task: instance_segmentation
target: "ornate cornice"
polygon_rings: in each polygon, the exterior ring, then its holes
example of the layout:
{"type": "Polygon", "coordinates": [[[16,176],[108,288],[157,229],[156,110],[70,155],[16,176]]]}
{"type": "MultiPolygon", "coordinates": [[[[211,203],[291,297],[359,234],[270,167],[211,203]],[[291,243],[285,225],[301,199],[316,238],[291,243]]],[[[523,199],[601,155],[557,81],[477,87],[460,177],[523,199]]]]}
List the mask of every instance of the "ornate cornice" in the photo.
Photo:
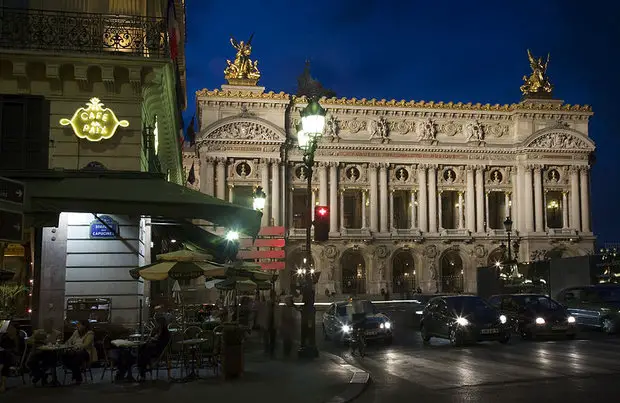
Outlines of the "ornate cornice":
{"type": "Polygon", "coordinates": [[[262,100],[289,100],[291,96],[284,92],[275,93],[274,91],[260,93],[251,91],[247,91],[219,90],[218,89],[210,90],[206,89],[199,90],[195,92],[196,97],[206,97],[229,98],[239,98],[251,100],[251,99],[262,100]]]}

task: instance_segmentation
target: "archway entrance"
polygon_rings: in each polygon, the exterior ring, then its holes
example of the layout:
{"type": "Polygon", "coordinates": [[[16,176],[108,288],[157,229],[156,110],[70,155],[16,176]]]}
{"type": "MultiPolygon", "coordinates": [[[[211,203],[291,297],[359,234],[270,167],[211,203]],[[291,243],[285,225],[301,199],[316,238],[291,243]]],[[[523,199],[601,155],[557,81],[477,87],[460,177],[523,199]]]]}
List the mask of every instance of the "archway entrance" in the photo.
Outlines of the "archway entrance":
{"type": "Polygon", "coordinates": [[[402,250],[394,255],[392,266],[392,287],[393,293],[405,293],[412,292],[417,287],[416,275],[416,271],[414,267],[414,260],[412,254],[406,251],[402,250]]]}
{"type": "Polygon", "coordinates": [[[342,282],[341,286],[343,294],[351,294],[355,295],[360,294],[365,294],[366,290],[366,271],[364,258],[360,251],[349,249],[343,253],[341,260],[342,274],[342,282]]]}
{"type": "MultiPolygon", "coordinates": [[[[297,249],[289,255],[288,262],[287,266],[289,270],[289,285],[288,290],[281,286],[282,290],[286,293],[290,293],[293,294],[297,290],[300,283],[301,277],[297,270],[304,268],[304,261],[307,257],[306,252],[300,249],[297,249]]],[[[312,258],[310,262],[310,267],[314,269],[314,261],[312,258]]]]}
{"type": "Polygon", "coordinates": [[[458,250],[448,250],[442,255],[440,264],[441,270],[441,292],[448,293],[458,293],[463,292],[463,263],[458,250]]]}

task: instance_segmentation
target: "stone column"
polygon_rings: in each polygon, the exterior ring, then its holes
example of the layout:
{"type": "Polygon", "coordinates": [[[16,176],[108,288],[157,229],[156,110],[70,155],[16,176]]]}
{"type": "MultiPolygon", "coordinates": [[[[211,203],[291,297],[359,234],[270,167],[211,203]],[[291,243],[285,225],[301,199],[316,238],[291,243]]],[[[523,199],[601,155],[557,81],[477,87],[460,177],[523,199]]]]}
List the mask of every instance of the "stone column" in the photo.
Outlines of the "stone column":
{"type": "Polygon", "coordinates": [[[571,194],[571,205],[570,203],[571,218],[570,227],[578,231],[581,229],[580,211],[580,207],[579,202],[580,202],[579,181],[579,169],[576,167],[571,167],[570,172],[571,194]]]}
{"type": "Polygon", "coordinates": [[[490,224],[489,207],[489,197],[490,191],[486,191],[485,194],[485,215],[486,229],[487,233],[490,228],[490,224]]]}
{"type": "Polygon", "coordinates": [[[377,164],[370,163],[368,168],[368,172],[370,185],[370,230],[373,232],[378,232],[379,228],[379,209],[378,196],[377,173],[377,164]]]}
{"type": "Polygon", "coordinates": [[[562,216],[563,228],[568,230],[569,226],[569,218],[568,211],[569,213],[568,204],[568,194],[565,190],[562,193],[562,216]]]}
{"type": "Polygon", "coordinates": [[[345,189],[343,188],[344,189],[340,189],[340,204],[339,208],[340,216],[340,227],[341,229],[345,228],[344,213],[344,193],[345,189]]]}
{"type": "Polygon", "coordinates": [[[535,220],[535,232],[544,232],[544,214],[543,197],[542,174],[542,170],[540,166],[535,166],[533,171],[534,173],[534,188],[535,210],[534,216],[535,220]]]}
{"type": "Polygon", "coordinates": [[[477,232],[476,231],[475,198],[475,186],[474,179],[475,179],[473,167],[467,167],[466,174],[466,187],[467,185],[466,194],[466,207],[465,205],[467,215],[466,220],[466,228],[473,233],[477,232]]]}
{"type": "Polygon", "coordinates": [[[484,219],[485,212],[484,191],[484,167],[477,167],[476,172],[476,176],[475,180],[476,184],[476,207],[475,205],[476,213],[476,231],[480,233],[485,232],[484,219]]]}
{"type": "Polygon", "coordinates": [[[519,219],[520,219],[519,215],[519,211],[518,190],[518,181],[517,170],[513,167],[511,170],[512,193],[511,196],[511,209],[510,207],[511,218],[514,224],[514,230],[516,231],[521,230],[519,219]]]}
{"type": "Polygon", "coordinates": [[[427,178],[426,167],[422,165],[418,165],[418,183],[419,187],[418,204],[418,228],[423,232],[428,232],[428,216],[427,203],[428,197],[427,178]]]}
{"type": "Polygon", "coordinates": [[[428,204],[429,202],[428,210],[429,232],[436,233],[438,229],[437,224],[437,195],[436,178],[437,166],[433,165],[428,168],[428,204]]]}
{"type": "Polygon", "coordinates": [[[443,225],[443,214],[442,201],[442,197],[443,191],[439,189],[438,194],[438,230],[440,231],[444,228],[443,225]]]}
{"type": "Polygon", "coordinates": [[[318,163],[319,191],[319,204],[322,206],[326,206],[328,203],[328,179],[327,168],[325,163],[318,163]]]}
{"type": "Polygon", "coordinates": [[[459,204],[458,211],[458,215],[459,213],[458,220],[458,228],[463,230],[464,226],[463,198],[463,192],[459,190],[458,195],[458,206],[459,204]]]}
{"type": "Polygon", "coordinates": [[[274,227],[282,225],[281,221],[280,204],[280,166],[280,162],[276,160],[272,162],[271,200],[272,206],[272,214],[271,214],[274,227]]]}
{"type": "Polygon", "coordinates": [[[388,214],[392,212],[388,210],[388,173],[387,164],[381,164],[379,168],[379,186],[380,200],[379,204],[380,208],[380,233],[386,233],[389,231],[388,224],[388,214]]]}
{"type": "Polygon", "coordinates": [[[226,159],[222,158],[218,158],[217,161],[216,176],[217,184],[217,188],[216,197],[223,200],[226,200],[226,159]]]}
{"type": "Polygon", "coordinates": [[[367,197],[367,193],[366,189],[362,189],[362,224],[361,228],[363,229],[367,228],[366,209],[367,211],[366,203],[367,197]]]}
{"type": "Polygon", "coordinates": [[[532,167],[527,165],[524,169],[524,173],[523,177],[524,181],[522,188],[524,191],[525,204],[524,208],[525,224],[525,231],[529,233],[534,231],[534,227],[533,214],[534,210],[533,205],[533,196],[532,192],[533,188],[532,183],[532,167]]]}
{"type": "Polygon", "coordinates": [[[215,174],[213,159],[208,157],[206,158],[201,158],[200,163],[200,191],[208,195],[214,196],[215,174]]]}
{"type": "Polygon", "coordinates": [[[269,188],[269,179],[270,163],[268,159],[264,159],[260,161],[261,165],[261,185],[266,195],[265,205],[261,222],[261,227],[268,227],[270,222],[269,217],[269,209],[271,205],[271,192],[269,188]]]}
{"type": "Polygon", "coordinates": [[[410,199],[411,207],[410,205],[411,212],[410,210],[411,220],[411,229],[413,229],[417,228],[416,211],[416,194],[414,190],[411,190],[410,195],[410,199]]]}
{"type": "Polygon", "coordinates": [[[293,228],[294,216],[293,201],[294,203],[294,189],[292,186],[289,190],[288,205],[289,205],[288,212],[288,224],[289,228],[293,228]]]}
{"type": "Polygon", "coordinates": [[[543,231],[547,232],[548,226],[547,210],[548,202],[548,189],[544,189],[543,196],[543,231]]]}
{"type": "Polygon", "coordinates": [[[329,168],[329,174],[330,178],[329,185],[330,189],[329,194],[330,220],[330,233],[336,233],[339,231],[338,224],[338,167],[337,163],[330,163],[329,168]]]}
{"type": "Polygon", "coordinates": [[[389,229],[390,233],[394,228],[395,230],[394,221],[394,188],[389,191],[390,196],[389,203],[390,208],[389,225],[389,229]]]}
{"type": "Polygon", "coordinates": [[[589,176],[588,167],[583,167],[580,172],[580,179],[581,213],[582,224],[581,228],[582,232],[586,232],[587,233],[591,232],[590,223],[589,195],[589,176]]]}
{"type": "Polygon", "coordinates": [[[228,199],[227,197],[228,202],[233,203],[234,201],[234,186],[233,184],[229,184],[228,187],[228,199]]]}
{"type": "Polygon", "coordinates": [[[510,209],[510,192],[504,192],[505,198],[505,211],[504,213],[505,217],[509,217],[511,216],[510,209]]]}

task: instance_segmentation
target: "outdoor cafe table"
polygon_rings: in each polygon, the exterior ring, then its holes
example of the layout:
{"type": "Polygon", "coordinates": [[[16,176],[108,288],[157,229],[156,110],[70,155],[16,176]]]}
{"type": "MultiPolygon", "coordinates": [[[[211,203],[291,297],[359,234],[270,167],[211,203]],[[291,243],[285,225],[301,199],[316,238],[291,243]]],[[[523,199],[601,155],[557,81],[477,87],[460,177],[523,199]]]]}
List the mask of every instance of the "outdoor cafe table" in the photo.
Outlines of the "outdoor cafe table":
{"type": "Polygon", "coordinates": [[[111,344],[116,347],[123,348],[136,348],[142,345],[146,344],[146,342],[144,341],[129,340],[121,339],[116,339],[111,341],[111,344]]]}
{"type": "Polygon", "coordinates": [[[57,372],[57,364],[60,358],[60,354],[65,351],[74,348],[65,344],[47,344],[36,347],[40,351],[55,353],[56,357],[56,363],[52,369],[52,386],[61,386],[60,382],[58,381],[57,372]]]}
{"type": "Polygon", "coordinates": [[[198,346],[209,341],[209,339],[205,338],[197,338],[193,339],[187,339],[182,341],[176,342],[184,347],[188,346],[192,354],[191,361],[191,372],[181,380],[187,381],[199,379],[198,371],[196,367],[196,363],[198,358],[198,346]]]}

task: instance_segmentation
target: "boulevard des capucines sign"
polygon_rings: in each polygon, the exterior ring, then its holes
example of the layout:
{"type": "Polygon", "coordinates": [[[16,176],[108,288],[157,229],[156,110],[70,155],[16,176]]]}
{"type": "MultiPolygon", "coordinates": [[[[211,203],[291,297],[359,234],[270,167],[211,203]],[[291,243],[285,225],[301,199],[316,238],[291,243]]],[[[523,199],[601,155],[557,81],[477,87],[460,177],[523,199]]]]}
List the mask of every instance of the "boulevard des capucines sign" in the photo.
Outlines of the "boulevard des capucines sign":
{"type": "Polygon", "coordinates": [[[81,107],[77,109],[71,119],[62,118],[59,123],[63,126],[70,126],[77,137],[81,139],[86,139],[92,142],[96,142],[113,137],[115,132],[119,126],[124,127],[128,127],[130,123],[126,120],[119,120],[111,109],[105,108],[103,103],[98,98],[94,97],[86,103],[86,107],[81,107]]]}

